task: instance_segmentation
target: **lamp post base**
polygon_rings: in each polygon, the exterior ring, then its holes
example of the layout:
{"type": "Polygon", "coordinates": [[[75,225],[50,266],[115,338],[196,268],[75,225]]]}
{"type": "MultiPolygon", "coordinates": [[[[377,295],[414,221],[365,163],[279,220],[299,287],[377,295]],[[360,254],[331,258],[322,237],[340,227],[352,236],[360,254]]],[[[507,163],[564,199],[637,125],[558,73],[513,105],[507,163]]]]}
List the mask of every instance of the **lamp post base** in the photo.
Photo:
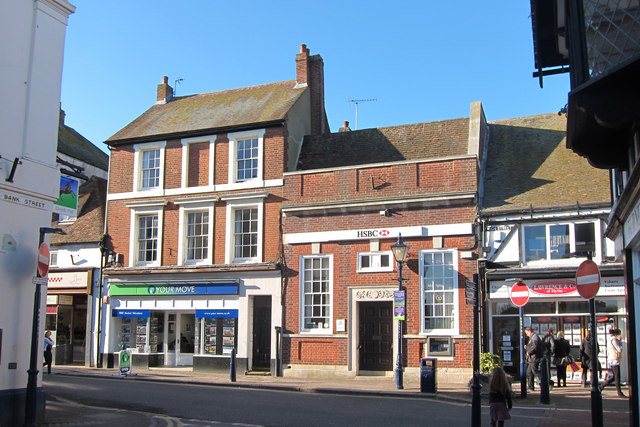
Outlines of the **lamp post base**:
{"type": "Polygon", "coordinates": [[[396,368],[395,372],[396,388],[396,389],[400,390],[404,389],[403,384],[403,371],[401,367],[400,368],[396,368]]]}

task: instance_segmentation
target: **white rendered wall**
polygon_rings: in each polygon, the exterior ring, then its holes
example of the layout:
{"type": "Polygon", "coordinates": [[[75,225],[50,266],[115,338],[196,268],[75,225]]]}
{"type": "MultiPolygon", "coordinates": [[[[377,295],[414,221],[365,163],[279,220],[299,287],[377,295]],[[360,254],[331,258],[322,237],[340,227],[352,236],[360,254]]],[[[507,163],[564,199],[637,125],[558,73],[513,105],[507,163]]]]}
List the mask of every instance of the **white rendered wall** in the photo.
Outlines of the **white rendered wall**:
{"type": "MultiPolygon", "coordinates": [[[[50,227],[52,204],[58,197],[59,174],[55,161],[57,141],[62,62],[67,19],[75,8],[65,0],[38,0],[34,1],[4,1],[0,18],[0,46],[0,74],[3,78],[0,87],[0,127],[4,135],[0,140],[0,250],[0,326],[2,330],[0,391],[26,389],[29,364],[30,345],[35,287],[32,283],[36,268],[39,227],[50,227]],[[6,181],[15,157],[21,162],[17,167],[13,182],[6,181]],[[9,369],[9,364],[14,364],[16,369],[9,369]]],[[[46,287],[42,286],[39,336],[43,336],[43,324],[46,302],[46,287]]],[[[41,366],[42,342],[40,338],[37,365],[41,366]]]]}

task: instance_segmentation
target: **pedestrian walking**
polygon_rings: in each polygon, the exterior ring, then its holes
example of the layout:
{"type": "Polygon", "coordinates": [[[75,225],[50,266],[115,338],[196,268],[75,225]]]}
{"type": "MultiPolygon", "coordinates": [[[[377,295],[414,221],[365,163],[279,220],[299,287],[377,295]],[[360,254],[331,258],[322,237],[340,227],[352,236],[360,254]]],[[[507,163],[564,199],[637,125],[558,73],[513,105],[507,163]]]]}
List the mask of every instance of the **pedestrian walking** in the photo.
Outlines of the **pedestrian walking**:
{"type": "Polygon", "coordinates": [[[51,373],[52,357],[52,347],[54,346],[54,342],[51,338],[51,331],[47,330],[44,337],[44,358],[43,367],[47,365],[47,373],[49,374],[51,373]]]}
{"type": "Polygon", "coordinates": [[[498,427],[504,427],[504,421],[511,419],[510,412],[509,412],[512,407],[511,386],[502,367],[497,366],[493,370],[491,376],[489,385],[490,391],[490,406],[491,426],[496,427],[496,422],[498,427]]]}
{"type": "Polygon", "coordinates": [[[621,390],[620,377],[620,364],[622,352],[621,330],[613,327],[609,332],[611,336],[608,343],[607,349],[609,361],[609,366],[614,376],[608,378],[604,383],[600,385],[600,392],[608,385],[615,381],[616,388],[618,397],[626,397],[621,390]]]}
{"type": "Polygon", "coordinates": [[[525,327],[525,333],[529,339],[529,340],[525,346],[527,366],[527,381],[529,390],[534,391],[535,377],[540,377],[539,367],[543,352],[543,344],[539,336],[535,333],[531,327],[525,327]]]}
{"type": "Polygon", "coordinates": [[[554,329],[547,329],[545,336],[542,338],[543,346],[543,356],[547,361],[547,378],[549,379],[549,383],[552,387],[554,384],[553,380],[551,380],[551,365],[555,351],[555,346],[554,329]]]}
{"type": "MultiPolygon", "coordinates": [[[[583,387],[588,387],[590,383],[587,379],[589,371],[591,369],[591,380],[593,381],[595,374],[597,377],[597,372],[594,370],[600,370],[600,363],[596,357],[594,361],[592,358],[591,331],[588,331],[587,334],[581,342],[580,347],[580,356],[582,364],[583,374],[582,379],[582,383],[583,387]]],[[[599,352],[599,347],[596,342],[596,356],[599,352]]]]}
{"type": "Polygon", "coordinates": [[[557,372],[557,387],[566,387],[566,372],[567,366],[573,362],[573,358],[570,354],[570,344],[564,337],[563,332],[558,332],[557,337],[555,341],[554,362],[557,372]]]}

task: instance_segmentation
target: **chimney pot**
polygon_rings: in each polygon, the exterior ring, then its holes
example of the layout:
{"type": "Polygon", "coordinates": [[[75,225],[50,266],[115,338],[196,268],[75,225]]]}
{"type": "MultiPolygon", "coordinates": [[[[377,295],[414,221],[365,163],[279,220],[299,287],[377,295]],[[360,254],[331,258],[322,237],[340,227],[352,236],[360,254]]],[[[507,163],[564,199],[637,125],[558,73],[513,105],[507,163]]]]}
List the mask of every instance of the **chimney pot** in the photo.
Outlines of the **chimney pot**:
{"type": "Polygon", "coordinates": [[[349,121],[344,121],[343,124],[343,128],[342,126],[339,130],[339,132],[349,132],[352,130],[349,127],[349,121]]]}
{"type": "Polygon", "coordinates": [[[168,84],[168,76],[163,76],[162,79],[162,84],[168,84]]]}
{"type": "Polygon", "coordinates": [[[306,44],[301,44],[300,47],[300,53],[304,53],[308,51],[306,44]]]}

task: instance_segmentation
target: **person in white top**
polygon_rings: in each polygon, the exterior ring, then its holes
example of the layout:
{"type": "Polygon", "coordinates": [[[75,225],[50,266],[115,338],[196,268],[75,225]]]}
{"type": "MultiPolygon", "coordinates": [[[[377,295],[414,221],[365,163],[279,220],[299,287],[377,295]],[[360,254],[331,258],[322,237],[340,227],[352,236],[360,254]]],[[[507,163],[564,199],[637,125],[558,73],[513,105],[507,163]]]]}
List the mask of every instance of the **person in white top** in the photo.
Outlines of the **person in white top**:
{"type": "Polygon", "coordinates": [[[615,381],[616,388],[618,397],[626,397],[621,390],[620,377],[620,362],[622,353],[621,330],[613,327],[609,332],[611,336],[610,336],[607,348],[609,362],[609,366],[614,376],[609,378],[599,386],[601,391],[608,385],[609,385],[615,381]]]}
{"type": "Polygon", "coordinates": [[[43,367],[47,365],[47,370],[49,374],[51,373],[52,357],[52,347],[54,346],[54,342],[51,338],[51,331],[47,330],[44,337],[44,358],[43,367]]]}

